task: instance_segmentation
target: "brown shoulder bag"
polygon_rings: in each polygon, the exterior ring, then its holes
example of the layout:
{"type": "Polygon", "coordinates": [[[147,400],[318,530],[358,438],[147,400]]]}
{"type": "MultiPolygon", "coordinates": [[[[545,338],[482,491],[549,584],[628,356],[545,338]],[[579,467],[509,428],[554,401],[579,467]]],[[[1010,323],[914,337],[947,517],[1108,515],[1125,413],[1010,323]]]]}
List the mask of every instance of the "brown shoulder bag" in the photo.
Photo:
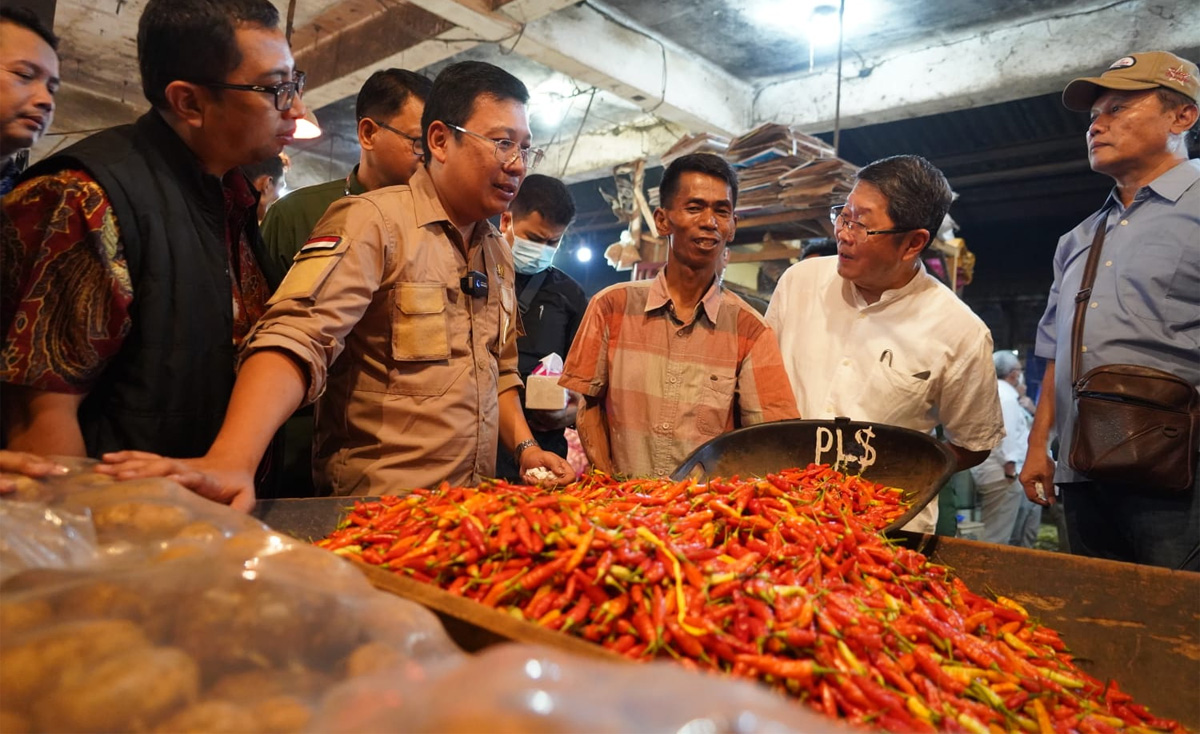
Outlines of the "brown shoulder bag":
{"type": "Polygon", "coordinates": [[[1123,364],[1101,365],[1079,376],[1083,326],[1104,238],[1105,222],[1102,216],[1093,240],[1080,288],[1075,300],[1071,362],[1073,394],[1078,413],[1068,459],[1069,466],[1093,480],[1128,484],[1147,489],[1183,493],[1194,486],[1200,440],[1200,394],[1194,386],[1174,374],[1145,366],[1123,364]]]}

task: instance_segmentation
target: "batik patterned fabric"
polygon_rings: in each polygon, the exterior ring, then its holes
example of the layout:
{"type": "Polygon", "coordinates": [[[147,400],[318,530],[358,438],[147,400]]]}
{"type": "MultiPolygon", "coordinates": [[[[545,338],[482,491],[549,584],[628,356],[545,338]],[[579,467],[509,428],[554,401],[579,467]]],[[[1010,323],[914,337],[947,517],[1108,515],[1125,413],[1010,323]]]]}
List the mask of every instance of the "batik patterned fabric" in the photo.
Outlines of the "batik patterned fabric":
{"type": "MultiPolygon", "coordinates": [[[[0,323],[6,336],[0,359],[0,381],[56,392],[80,394],[89,393],[111,358],[119,351],[131,327],[130,305],[135,297],[118,225],[106,193],[92,177],[79,170],[65,170],[21,183],[4,201],[0,238],[0,323]]],[[[235,170],[224,179],[225,239],[231,281],[234,343],[239,344],[263,313],[270,291],[245,235],[246,217],[252,215],[257,201],[244,177],[235,170]]]]}
{"type": "Polygon", "coordinates": [[[5,199],[0,254],[0,310],[5,338],[0,364],[0,381],[61,393],[88,393],[108,361],[117,352],[130,328],[129,307],[134,294],[112,207],[97,181],[80,171],[62,171],[22,183],[5,199]]]}

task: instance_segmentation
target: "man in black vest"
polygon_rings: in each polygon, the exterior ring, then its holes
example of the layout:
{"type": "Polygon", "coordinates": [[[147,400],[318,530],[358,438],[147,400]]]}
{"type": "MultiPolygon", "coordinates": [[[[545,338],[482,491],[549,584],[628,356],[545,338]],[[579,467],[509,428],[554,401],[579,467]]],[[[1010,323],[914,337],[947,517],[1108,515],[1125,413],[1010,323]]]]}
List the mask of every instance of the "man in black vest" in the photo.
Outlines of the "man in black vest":
{"type": "Polygon", "coordinates": [[[5,442],[8,448],[46,455],[92,455],[120,449],[138,449],[180,456],[203,455],[220,427],[234,381],[235,349],[264,310],[273,288],[261,269],[262,246],[255,215],[257,196],[238,167],[276,155],[292,140],[296,122],[303,114],[303,73],[297,72],[275,8],[266,0],[149,0],[139,22],[138,52],[143,92],[154,108],[133,124],[101,132],[32,167],[4,203],[0,324],[6,336],[0,362],[5,442]]]}

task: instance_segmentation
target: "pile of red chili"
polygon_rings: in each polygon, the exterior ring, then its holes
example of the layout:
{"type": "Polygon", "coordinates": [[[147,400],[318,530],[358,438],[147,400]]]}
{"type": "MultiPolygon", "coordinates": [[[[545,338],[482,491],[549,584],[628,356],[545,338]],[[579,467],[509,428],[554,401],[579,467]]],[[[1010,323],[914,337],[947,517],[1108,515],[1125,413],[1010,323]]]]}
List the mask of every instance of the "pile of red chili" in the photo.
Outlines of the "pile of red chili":
{"type": "Polygon", "coordinates": [[[1038,624],[1013,600],[981,597],[919,553],[889,543],[877,531],[905,512],[900,492],[816,465],[746,481],[617,481],[595,474],[560,491],[495,483],[478,488],[443,488],[356,505],[337,531],[317,545],[407,575],[537,623],[580,636],[634,659],[670,656],[686,665],[756,679],[792,694],[827,714],[888,731],[963,731],[978,734],[1023,730],[1037,734],[1184,731],[1176,722],[1156,718],[1110,682],[1095,680],[1075,666],[1056,632],[1038,624]]]}

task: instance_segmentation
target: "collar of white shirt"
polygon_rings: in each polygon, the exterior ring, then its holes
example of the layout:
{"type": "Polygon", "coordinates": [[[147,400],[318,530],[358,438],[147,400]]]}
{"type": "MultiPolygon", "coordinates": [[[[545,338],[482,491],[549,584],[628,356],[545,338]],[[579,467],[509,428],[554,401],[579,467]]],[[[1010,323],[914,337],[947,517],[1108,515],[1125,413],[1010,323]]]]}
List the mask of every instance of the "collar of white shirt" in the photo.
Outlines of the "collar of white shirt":
{"type": "Polygon", "coordinates": [[[880,308],[890,303],[917,293],[925,289],[929,286],[926,269],[923,262],[919,262],[917,271],[907,283],[899,288],[885,291],[881,295],[880,299],[874,303],[868,303],[860,291],[851,281],[843,279],[843,294],[849,303],[859,310],[875,307],[880,308]]]}

